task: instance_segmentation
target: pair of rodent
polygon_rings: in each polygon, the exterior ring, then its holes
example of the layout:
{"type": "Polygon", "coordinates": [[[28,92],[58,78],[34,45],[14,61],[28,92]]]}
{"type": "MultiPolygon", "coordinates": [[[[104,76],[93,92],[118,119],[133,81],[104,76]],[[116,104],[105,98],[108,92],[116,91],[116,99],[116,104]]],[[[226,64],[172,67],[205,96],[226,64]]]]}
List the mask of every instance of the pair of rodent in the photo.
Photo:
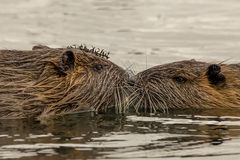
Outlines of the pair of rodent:
{"type": "Polygon", "coordinates": [[[137,111],[146,110],[144,111],[155,112],[159,110],[166,111],[177,108],[189,108],[193,107],[198,108],[230,108],[239,107],[240,103],[240,65],[236,64],[226,65],[227,64],[213,65],[202,62],[198,62],[194,60],[177,62],[153,67],[130,77],[127,71],[108,60],[108,57],[103,50],[88,49],[83,46],[79,47],[61,48],[51,48],[39,45],[40,46],[34,46],[32,50],[21,51],[15,50],[0,50],[0,118],[15,118],[40,117],[85,111],[93,111],[102,112],[114,107],[117,113],[124,113],[129,107],[133,108],[137,111]]]}

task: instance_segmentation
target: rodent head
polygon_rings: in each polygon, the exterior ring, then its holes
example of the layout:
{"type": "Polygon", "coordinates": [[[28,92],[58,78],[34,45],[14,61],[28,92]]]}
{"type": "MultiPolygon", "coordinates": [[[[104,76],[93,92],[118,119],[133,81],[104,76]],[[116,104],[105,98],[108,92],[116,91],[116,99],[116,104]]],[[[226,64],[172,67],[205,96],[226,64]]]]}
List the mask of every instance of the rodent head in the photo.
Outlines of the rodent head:
{"type": "MultiPolygon", "coordinates": [[[[45,109],[43,114],[58,114],[72,112],[78,112],[82,110],[105,111],[109,108],[114,107],[116,108],[116,112],[123,112],[127,95],[129,92],[129,87],[127,84],[129,77],[128,73],[123,69],[105,58],[100,57],[82,50],[74,48],[66,49],[49,49],[48,54],[49,58],[44,58],[40,63],[44,63],[44,69],[40,72],[36,82],[33,86],[41,92],[41,94],[51,107],[45,109]]],[[[47,51],[39,49],[39,52],[45,52],[47,51]]],[[[48,57],[46,55],[42,57],[48,57]]]]}
{"type": "Polygon", "coordinates": [[[234,71],[227,67],[223,65],[223,72],[222,74],[220,65],[211,65],[207,63],[202,62],[198,62],[194,60],[188,61],[182,61],[153,67],[137,74],[135,78],[135,91],[130,97],[130,103],[134,106],[137,111],[155,112],[159,110],[166,112],[171,109],[200,108],[214,108],[228,106],[236,106],[236,102],[240,103],[236,98],[240,98],[239,92],[240,86],[236,87],[237,84],[239,84],[239,80],[236,76],[236,70],[234,76],[234,71]],[[232,81],[227,83],[226,78],[232,81]],[[235,83],[235,88],[231,86],[235,83]]]}

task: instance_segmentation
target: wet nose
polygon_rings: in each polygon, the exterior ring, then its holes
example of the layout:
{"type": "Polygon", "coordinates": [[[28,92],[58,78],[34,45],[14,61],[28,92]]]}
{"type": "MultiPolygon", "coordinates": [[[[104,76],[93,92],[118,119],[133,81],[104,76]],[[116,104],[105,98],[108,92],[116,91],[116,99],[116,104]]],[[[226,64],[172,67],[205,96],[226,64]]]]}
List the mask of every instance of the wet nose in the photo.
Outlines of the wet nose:
{"type": "Polygon", "coordinates": [[[135,77],[130,77],[128,81],[128,83],[130,86],[134,86],[136,82],[135,77]]]}

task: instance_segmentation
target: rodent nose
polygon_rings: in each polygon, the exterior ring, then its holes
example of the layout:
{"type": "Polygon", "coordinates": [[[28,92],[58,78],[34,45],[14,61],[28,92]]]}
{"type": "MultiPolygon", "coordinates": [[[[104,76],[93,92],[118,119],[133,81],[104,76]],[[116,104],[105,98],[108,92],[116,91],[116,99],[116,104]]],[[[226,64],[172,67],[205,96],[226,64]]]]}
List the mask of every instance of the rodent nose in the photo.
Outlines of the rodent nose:
{"type": "Polygon", "coordinates": [[[134,86],[136,82],[136,81],[134,77],[130,77],[128,81],[128,83],[130,86],[134,86]]]}

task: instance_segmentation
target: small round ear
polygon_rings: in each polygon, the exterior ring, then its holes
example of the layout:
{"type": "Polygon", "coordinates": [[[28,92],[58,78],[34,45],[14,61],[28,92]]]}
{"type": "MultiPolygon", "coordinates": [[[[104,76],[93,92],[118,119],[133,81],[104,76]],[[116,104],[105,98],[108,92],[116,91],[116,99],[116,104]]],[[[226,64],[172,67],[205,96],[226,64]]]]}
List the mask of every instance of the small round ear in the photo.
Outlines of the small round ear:
{"type": "Polygon", "coordinates": [[[208,66],[207,73],[207,75],[211,76],[212,75],[216,75],[220,73],[221,71],[221,67],[220,66],[216,64],[211,64],[213,65],[208,66]]]}
{"type": "Polygon", "coordinates": [[[208,67],[206,75],[207,75],[209,83],[215,85],[217,85],[225,82],[226,78],[225,77],[221,72],[221,68],[220,66],[216,64],[213,64],[208,67]]]}
{"type": "Polygon", "coordinates": [[[67,50],[69,51],[64,52],[62,56],[62,60],[61,65],[62,70],[66,72],[66,71],[71,70],[75,69],[74,68],[75,62],[75,58],[74,54],[71,50],[67,50]]]}
{"type": "Polygon", "coordinates": [[[70,72],[68,71],[72,71],[74,69],[75,63],[75,56],[73,52],[71,51],[65,51],[62,55],[60,59],[56,64],[56,62],[48,61],[47,61],[50,66],[52,66],[55,71],[60,77],[65,76],[70,72]]]}
{"type": "Polygon", "coordinates": [[[74,53],[73,52],[69,50],[69,51],[64,52],[62,56],[62,64],[61,64],[63,69],[65,70],[65,71],[74,69],[74,65],[75,61],[74,53]]]}
{"type": "Polygon", "coordinates": [[[58,64],[51,63],[54,65],[55,70],[56,70],[58,75],[61,76],[65,76],[68,74],[66,73],[74,69],[75,61],[75,57],[73,52],[71,51],[67,51],[63,53],[61,59],[60,63],[58,64]]]}

